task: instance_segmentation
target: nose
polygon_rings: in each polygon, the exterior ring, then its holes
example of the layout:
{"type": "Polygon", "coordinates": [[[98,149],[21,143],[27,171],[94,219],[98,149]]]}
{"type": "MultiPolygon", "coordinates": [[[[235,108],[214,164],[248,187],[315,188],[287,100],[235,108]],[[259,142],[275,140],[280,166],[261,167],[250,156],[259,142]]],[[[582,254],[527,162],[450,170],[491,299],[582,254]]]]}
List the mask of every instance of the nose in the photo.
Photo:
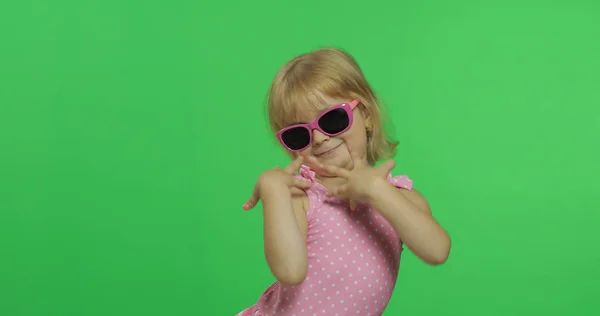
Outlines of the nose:
{"type": "Polygon", "coordinates": [[[330,137],[326,135],[315,129],[314,131],[313,129],[313,142],[314,146],[319,146],[326,142],[330,139],[330,137]]]}

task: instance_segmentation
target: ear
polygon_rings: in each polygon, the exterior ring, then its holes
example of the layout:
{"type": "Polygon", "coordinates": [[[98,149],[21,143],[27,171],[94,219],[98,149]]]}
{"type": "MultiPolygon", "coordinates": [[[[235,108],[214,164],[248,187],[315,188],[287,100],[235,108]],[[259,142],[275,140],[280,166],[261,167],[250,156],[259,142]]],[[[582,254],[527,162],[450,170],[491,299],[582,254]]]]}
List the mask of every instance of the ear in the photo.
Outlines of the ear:
{"type": "Polygon", "coordinates": [[[372,133],[373,129],[373,125],[372,120],[370,117],[365,117],[364,122],[365,127],[367,134],[372,133]]]}
{"type": "Polygon", "coordinates": [[[366,111],[364,109],[360,108],[360,112],[363,120],[363,123],[367,131],[372,131],[373,129],[373,123],[371,115],[366,111]]]}

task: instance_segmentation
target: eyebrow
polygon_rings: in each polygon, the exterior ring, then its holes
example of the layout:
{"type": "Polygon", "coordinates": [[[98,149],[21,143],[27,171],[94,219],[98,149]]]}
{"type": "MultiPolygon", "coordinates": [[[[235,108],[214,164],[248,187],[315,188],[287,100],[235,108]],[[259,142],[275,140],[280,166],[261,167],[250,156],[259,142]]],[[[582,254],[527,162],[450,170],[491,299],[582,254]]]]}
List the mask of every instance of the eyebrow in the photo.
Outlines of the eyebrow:
{"type": "MultiPolygon", "coordinates": [[[[316,113],[316,117],[317,116],[321,114],[328,109],[335,106],[346,103],[347,102],[332,102],[334,103],[329,103],[323,107],[318,109],[318,112],[316,113]]],[[[294,121],[287,124],[285,125],[289,126],[299,124],[306,124],[309,122],[305,121],[294,121]]]]}

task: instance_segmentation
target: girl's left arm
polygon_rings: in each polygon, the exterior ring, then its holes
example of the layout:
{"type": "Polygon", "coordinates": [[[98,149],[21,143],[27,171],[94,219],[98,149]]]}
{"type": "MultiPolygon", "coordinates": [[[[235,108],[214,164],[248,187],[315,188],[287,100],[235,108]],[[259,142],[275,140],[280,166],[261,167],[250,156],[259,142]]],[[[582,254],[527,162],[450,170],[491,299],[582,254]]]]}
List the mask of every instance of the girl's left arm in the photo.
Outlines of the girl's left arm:
{"type": "Polygon", "coordinates": [[[451,246],[451,241],[448,234],[432,215],[429,204],[425,198],[417,191],[413,189],[409,190],[397,188],[387,181],[383,179],[374,185],[368,197],[370,204],[378,210],[391,224],[399,236],[402,242],[418,257],[425,262],[432,265],[438,265],[444,263],[448,258],[451,246]]]}

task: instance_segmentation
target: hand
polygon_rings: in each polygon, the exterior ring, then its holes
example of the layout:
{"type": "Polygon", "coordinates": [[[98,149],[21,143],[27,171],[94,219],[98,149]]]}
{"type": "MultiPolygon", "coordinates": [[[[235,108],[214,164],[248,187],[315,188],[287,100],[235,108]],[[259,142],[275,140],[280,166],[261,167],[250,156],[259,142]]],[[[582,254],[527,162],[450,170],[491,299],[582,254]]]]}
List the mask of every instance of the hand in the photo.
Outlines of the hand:
{"type": "Polygon", "coordinates": [[[291,176],[301,167],[304,157],[300,156],[284,169],[279,167],[263,172],[259,177],[255,185],[254,190],[250,198],[242,207],[246,210],[250,210],[256,205],[261,198],[262,191],[266,188],[281,187],[285,187],[291,190],[295,188],[298,189],[305,189],[311,187],[312,183],[300,180],[291,176]]]}
{"type": "Polygon", "coordinates": [[[365,163],[357,153],[351,150],[350,152],[353,162],[354,168],[350,170],[320,163],[315,159],[311,159],[311,162],[320,168],[333,175],[346,179],[347,182],[329,191],[327,195],[336,196],[342,199],[349,201],[351,210],[355,212],[357,204],[369,201],[381,183],[387,183],[387,176],[391,170],[395,167],[395,162],[392,160],[386,162],[375,168],[365,163]]]}

